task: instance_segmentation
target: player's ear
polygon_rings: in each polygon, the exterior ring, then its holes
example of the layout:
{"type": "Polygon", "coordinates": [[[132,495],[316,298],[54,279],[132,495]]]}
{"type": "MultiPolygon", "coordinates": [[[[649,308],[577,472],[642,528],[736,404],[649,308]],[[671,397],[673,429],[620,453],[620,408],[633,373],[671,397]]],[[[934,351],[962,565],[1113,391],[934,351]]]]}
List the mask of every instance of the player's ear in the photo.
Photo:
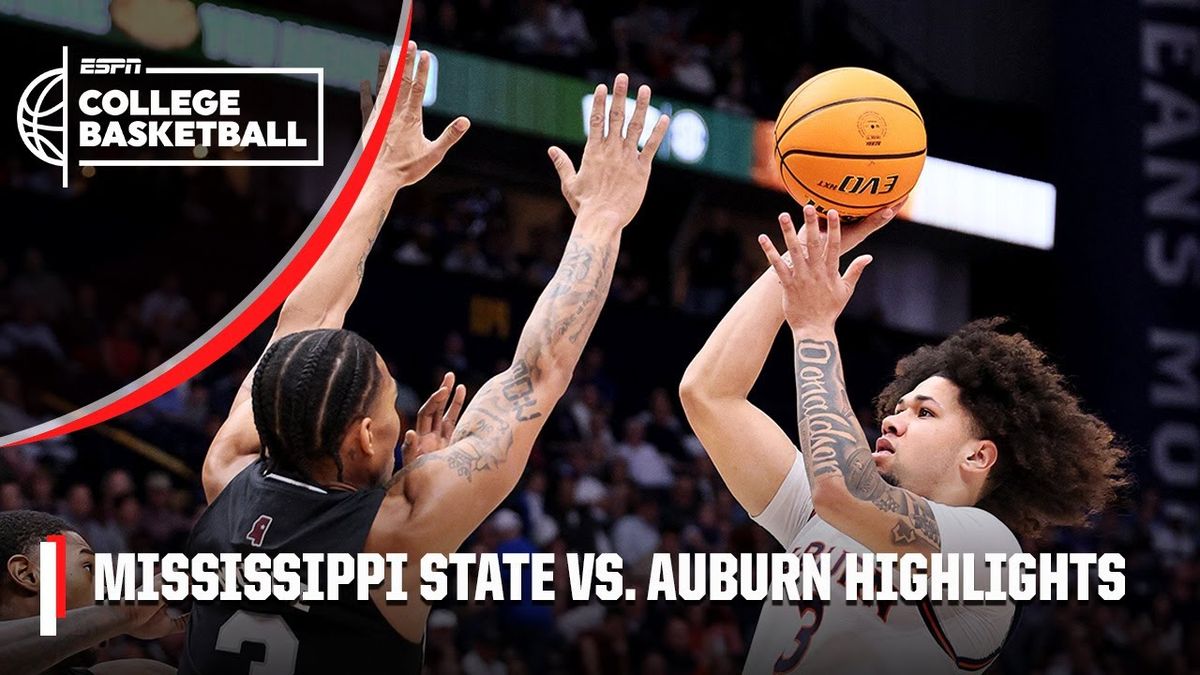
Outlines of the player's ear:
{"type": "Polygon", "coordinates": [[[374,451],[372,447],[373,440],[372,423],[372,419],[368,416],[362,418],[356,426],[358,446],[365,455],[370,456],[374,451]]]}
{"type": "Polygon", "coordinates": [[[39,574],[36,566],[30,558],[23,554],[18,554],[11,557],[7,562],[6,568],[9,575],[18,586],[31,593],[37,593],[39,589],[39,574]]]}
{"type": "Polygon", "coordinates": [[[964,464],[964,468],[970,471],[986,471],[996,464],[998,457],[998,449],[994,442],[987,440],[980,440],[972,448],[970,453],[965,459],[964,464]]]}

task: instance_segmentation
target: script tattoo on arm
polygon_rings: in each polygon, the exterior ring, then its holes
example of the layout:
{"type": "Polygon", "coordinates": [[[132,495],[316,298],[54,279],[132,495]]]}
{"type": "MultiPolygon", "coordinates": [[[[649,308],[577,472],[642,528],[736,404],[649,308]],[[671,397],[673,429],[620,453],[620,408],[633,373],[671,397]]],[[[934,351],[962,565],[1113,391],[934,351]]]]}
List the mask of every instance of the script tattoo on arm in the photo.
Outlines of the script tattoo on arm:
{"type": "Polygon", "coordinates": [[[847,395],[838,347],[834,341],[801,339],[796,346],[796,365],[799,427],[802,451],[815,481],[840,478],[852,496],[872,504],[881,511],[896,514],[901,518],[891,532],[892,542],[897,545],[930,546],[935,553],[941,546],[939,530],[931,508],[925,499],[906,490],[888,484],[880,474],[871,455],[868,442],[855,416],[847,395]]]}
{"type": "MultiPolygon", "coordinates": [[[[619,239],[615,236],[595,238],[574,235],[570,240],[556,274],[537,302],[520,337],[513,363],[507,370],[488,381],[465,410],[446,449],[422,456],[398,473],[394,481],[428,462],[446,462],[460,478],[470,481],[476,474],[495,471],[509,459],[518,426],[541,419],[563,393],[558,386],[547,386],[547,382],[564,383],[568,381],[600,313],[611,282],[619,239]]],[[[522,465],[530,448],[523,447],[522,465]]]]}

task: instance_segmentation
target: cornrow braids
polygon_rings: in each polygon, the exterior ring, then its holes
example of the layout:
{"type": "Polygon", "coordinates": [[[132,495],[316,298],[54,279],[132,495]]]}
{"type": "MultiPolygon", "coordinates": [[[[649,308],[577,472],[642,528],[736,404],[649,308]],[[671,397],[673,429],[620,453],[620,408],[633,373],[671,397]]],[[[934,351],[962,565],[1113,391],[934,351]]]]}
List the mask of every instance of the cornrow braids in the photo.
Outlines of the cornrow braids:
{"type": "Polygon", "coordinates": [[[253,415],[262,445],[260,455],[271,469],[292,472],[312,481],[310,468],[314,462],[326,457],[331,458],[336,466],[338,480],[342,480],[344,468],[340,454],[341,440],[347,429],[364,416],[379,387],[381,375],[376,365],[377,352],[369,342],[351,330],[317,329],[290,334],[278,340],[266,350],[255,371],[252,386],[253,415]]]}

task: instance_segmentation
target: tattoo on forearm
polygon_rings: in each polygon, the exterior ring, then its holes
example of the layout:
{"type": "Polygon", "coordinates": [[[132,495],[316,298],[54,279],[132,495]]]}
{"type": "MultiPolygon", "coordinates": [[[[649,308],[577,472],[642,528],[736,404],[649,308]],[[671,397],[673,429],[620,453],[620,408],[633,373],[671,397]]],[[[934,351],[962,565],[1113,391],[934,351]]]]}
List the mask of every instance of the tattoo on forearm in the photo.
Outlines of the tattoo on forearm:
{"type": "Polygon", "coordinates": [[[390,208],[390,202],[381,208],[376,220],[375,233],[369,237],[364,251],[358,263],[356,270],[358,280],[360,281],[364,278],[366,261],[380,232],[385,221],[390,208]]]}
{"type": "Polygon", "coordinates": [[[583,346],[597,320],[611,282],[617,243],[597,244],[572,238],[554,277],[537,302],[522,334],[512,366],[483,386],[464,412],[451,439],[452,447],[422,456],[403,469],[393,481],[428,462],[445,461],[459,476],[470,481],[475,474],[496,469],[508,459],[518,425],[542,418],[544,406],[537,393],[536,382],[551,369],[572,370],[581,353],[583,346]]]}
{"type": "Polygon", "coordinates": [[[833,341],[806,340],[800,341],[796,348],[796,367],[801,448],[814,477],[836,476],[841,478],[851,494],[857,498],[869,502],[883,511],[897,514],[901,519],[892,532],[893,544],[924,544],[940,551],[940,534],[930,506],[926,500],[908,491],[888,484],[879,473],[870,452],[866,438],[856,419],[847,394],[837,346],[833,341]]]}

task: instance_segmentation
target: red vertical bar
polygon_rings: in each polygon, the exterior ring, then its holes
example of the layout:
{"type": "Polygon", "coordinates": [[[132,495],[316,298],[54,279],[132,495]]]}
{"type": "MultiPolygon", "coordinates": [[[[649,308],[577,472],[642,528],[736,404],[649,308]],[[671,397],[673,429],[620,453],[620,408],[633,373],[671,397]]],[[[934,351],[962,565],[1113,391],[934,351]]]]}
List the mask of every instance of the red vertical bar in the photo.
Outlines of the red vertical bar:
{"type": "Polygon", "coordinates": [[[56,583],[57,618],[65,618],[66,614],[65,582],[66,572],[65,535],[59,534],[47,536],[47,541],[55,543],[57,576],[56,583]]]}

